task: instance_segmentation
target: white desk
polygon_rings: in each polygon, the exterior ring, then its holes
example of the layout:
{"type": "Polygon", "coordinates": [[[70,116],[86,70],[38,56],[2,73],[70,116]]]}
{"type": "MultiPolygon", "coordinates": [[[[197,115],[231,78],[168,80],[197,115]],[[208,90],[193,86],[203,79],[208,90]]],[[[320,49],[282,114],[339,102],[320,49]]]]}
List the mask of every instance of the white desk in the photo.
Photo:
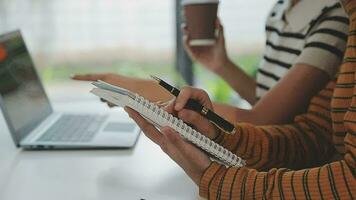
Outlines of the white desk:
{"type": "MultiPolygon", "coordinates": [[[[0,115],[0,200],[7,200],[96,200],[108,200],[112,199],[119,200],[136,200],[145,199],[149,200],[192,199],[200,199],[198,195],[198,188],[180,168],[154,144],[141,134],[135,148],[128,150],[86,150],[64,151],[25,151],[15,148],[2,115],[0,115]]],[[[89,100],[70,103],[59,102],[54,104],[57,110],[88,109],[104,109],[104,105],[98,102],[94,97],[89,100]]]]}

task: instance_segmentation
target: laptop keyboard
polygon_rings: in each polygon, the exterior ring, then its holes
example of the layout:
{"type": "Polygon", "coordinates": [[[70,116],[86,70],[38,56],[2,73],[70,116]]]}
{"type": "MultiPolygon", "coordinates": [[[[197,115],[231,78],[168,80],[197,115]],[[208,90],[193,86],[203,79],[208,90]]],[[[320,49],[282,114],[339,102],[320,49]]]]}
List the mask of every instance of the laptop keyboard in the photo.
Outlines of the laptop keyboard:
{"type": "Polygon", "coordinates": [[[37,141],[46,142],[87,142],[91,141],[100,128],[103,122],[106,120],[107,116],[105,115],[76,115],[66,114],[61,116],[61,118],[46,131],[37,141]]]}

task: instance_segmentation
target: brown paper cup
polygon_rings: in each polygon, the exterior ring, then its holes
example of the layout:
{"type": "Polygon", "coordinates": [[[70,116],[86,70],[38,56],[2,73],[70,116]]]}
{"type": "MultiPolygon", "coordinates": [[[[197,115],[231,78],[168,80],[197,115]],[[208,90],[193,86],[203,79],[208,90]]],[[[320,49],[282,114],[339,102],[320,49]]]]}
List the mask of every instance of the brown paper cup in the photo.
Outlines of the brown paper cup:
{"type": "Polygon", "coordinates": [[[189,44],[192,46],[207,46],[214,45],[216,41],[215,32],[215,25],[217,17],[218,3],[220,3],[216,0],[187,0],[183,2],[184,12],[186,19],[186,23],[189,34],[189,39],[190,37],[189,44]]]}

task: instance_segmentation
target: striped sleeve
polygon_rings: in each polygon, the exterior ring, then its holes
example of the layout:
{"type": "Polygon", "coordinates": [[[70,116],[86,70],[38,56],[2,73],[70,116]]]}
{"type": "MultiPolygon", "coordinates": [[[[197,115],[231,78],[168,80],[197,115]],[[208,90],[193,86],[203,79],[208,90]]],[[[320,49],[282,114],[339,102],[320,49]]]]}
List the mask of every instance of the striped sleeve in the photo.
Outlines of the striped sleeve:
{"type": "MultiPolygon", "coordinates": [[[[201,196],[210,199],[332,199],[356,199],[356,189],[355,170],[355,149],[356,137],[354,133],[356,129],[356,123],[349,129],[353,133],[348,133],[345,138],[346,153],[343,160],[327,164],[324,164],[334,152],[333,146],[330,142],[332,139],[328,132],[331,123],[326,113],[331,113],[325,103],[331,100],[329,94],[331,88],[327,88],[314,99],[307,115],[303,115],[297,118],[295,125],[273,126],[255,126],[248,124],[237,125],[238,133],[228,139],[226,135],[220,141],[240,155],[247,159],[248,167],[236,168],[229,168],[214,162],[204,173],[200,181],[199,190],[201,196]],[[236,145],[226,142],[235,139],[236,145]],[[307,167],[309,169],[296,170],[307,167]]],[[[331,87],[336,84],[330,83],[331,87]]]]}
{"type": "MultiPolygon", "coordinates": [[[[355,177],[356,137],[356,113],[351,109],[356,107],[356,101],[352,101],[352,105],[347,111],[345,118],[346,130],[348,130],[343,141],[345,152],[343,159],[334,163],[325,164],[335,151],[335,134],[331,125],[330,109],[331,95],[339,90],[338,85],[331,81],[327,87],[312,99],[307,114],[298,116],[295,120],[295,124],[291,125],[267,126],[255,126],[248,124],[237,124],[237,133],[233,136],[227,135],[217,138],[218,142],[247,160],[247,167],[237,168],[228,168],[215,162],[209,166],[200,180],[199,191],[200,195],[208,199],[356,199],[356,194],[356,181],[355,177]],[[308,169],[297,170],[303,168],[308,169]]],[[[346,91],[341,96],[350,93],[346,91]]]]}
{"type": "Polygon", "coordinates": [[[306,38],[306,43],[302,52],[296,61],[296,63],[308,64],[321,70],[326,72],[332,78],[333,78],[342,60],[344,51],[346,44],[348,28],[349,21],[345,13],[342,9],[334,9],[324,15],[320,16],[320,19],[316,20],[309,30],[309,33],[306,38]]]}
{"type": "Polygon", "coordinates": [[[340,161],[328,164],[321,167],[295,171],[283,168],[278,169],[274,168],[266,172],[260,172],[254,169],[242,168],[226,168],[216,163],[211,164],[204,174],[201,179],[199,190],[201,196],[208,199],[297,199],[356,199],[356,190],[351,188],[356,188],[356,183],[354,173],[355,168],[353,168],[346,163],[344,159],[340,161]]]}
{"type": "Polygon", "coordinates": [[[333,149],[332,140],[332,131],[330,111],[330,103],[333,92],[332,88],[335,86],[335,82],[330,82],[326,88],[318,93],[311,101],[307,114],[301,115],[295,118],[295,123],[291,125],[265,126],[256,126],[248,124],[241,124],[237,125],[237,132],[233,135],[229,135],[225,134],[214,141],[245,159],[249,167],[262,170],[268,169],[274,167],[283,167],[293,169],[299,169],[305,167],[319,166],[327,161],[330,153],[333,149]]]}

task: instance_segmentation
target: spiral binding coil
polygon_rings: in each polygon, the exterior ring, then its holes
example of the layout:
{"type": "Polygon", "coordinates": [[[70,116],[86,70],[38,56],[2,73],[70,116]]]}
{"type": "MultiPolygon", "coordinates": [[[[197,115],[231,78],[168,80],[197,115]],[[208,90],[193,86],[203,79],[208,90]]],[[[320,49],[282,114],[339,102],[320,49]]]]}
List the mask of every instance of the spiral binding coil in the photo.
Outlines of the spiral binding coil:
{"type": "Polygon", "coordinates": [[[192,128],[181,120],[175,117],[153,103],[147,100],[143,97],[135,93],[134,105],[131,107],[146,117],[151,119],[155,123],[159,126],[168,126],[172,128],[179,133],[182,137],[196,145],[212,155],[224,164],[228,166],[241,167],[245,165],[245,161],[225,148],[210,139],[192,128]],[[152,116],[157,116],[156,118],[152,119],[152,116]]]}

